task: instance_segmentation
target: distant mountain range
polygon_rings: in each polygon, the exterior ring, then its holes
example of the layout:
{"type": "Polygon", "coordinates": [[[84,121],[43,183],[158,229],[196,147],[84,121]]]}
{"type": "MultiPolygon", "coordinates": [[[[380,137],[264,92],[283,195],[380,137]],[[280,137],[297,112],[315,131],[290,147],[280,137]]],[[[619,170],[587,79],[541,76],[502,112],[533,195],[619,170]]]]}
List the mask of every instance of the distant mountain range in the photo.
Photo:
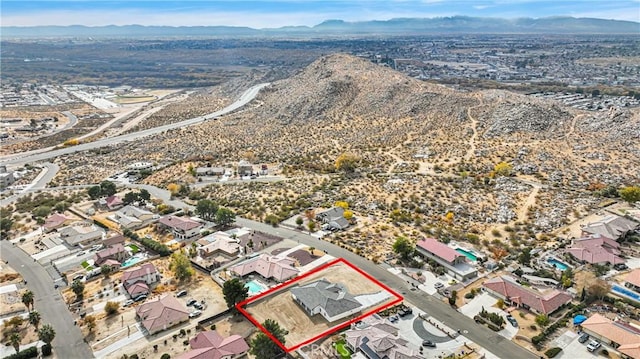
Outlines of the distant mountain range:
{"type": "Polygon", "coordinates": [[[222,26],[144,26],[138,25],[89,27],[77,25],[71,26],[1,27],[2,38],[45,37],[185,37],[244,37],[313,36],[388,35],[410,35],[454,33],[481,33],[556,34],[640,34],[640,23],[629,21],[566,17],[526,18],[511,19],[455,16],[451,17],[427,18],[400,18],[382,21],[347,22],[340,20],[327,20],[313,27],[303,26],[291,26],[276,28],[257,29],[246,27],[222,26]]]}

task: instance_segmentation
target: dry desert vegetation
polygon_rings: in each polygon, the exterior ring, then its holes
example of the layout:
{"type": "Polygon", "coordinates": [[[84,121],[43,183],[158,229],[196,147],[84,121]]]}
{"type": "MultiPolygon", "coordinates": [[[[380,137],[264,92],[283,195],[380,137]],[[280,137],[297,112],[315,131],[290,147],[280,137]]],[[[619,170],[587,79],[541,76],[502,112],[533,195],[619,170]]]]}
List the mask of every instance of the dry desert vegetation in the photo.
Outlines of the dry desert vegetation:
{"type": "MultiPolygon", "coordinates": [[[[607,186],[631,185],[640,181],[640,110],[612,108],[607,112],[589,112],[563,106],[559,103],[499,90],[462,92],[404,76],[398,72],[349,55],[338,54],[322,57],[291,77],[271,83],[242,111],[208,122],[144,138],[128,144],[57,158],[62,170],[55,180],[57,184],[75,184],[100,181],[136,161],[149,161],[166,167],[144,181],[165,188],[170,182],[195,184],[198,180],[188,174],[188,164],[228,165],[250,157],[254,163],[277,163],[286,179],[278,182],[217,184],[198,189],[198,195],[215,199],[246,217],[263,220],[271,214],[281,219],[302,214],[305,209],[331,206],[337,200],[347,201],[360,222],[347,234],[331,235],[331,239],[371,259],[382,260],[396,236],[403,235],[415,238],[426,235],[471,242],[492,250],[498,247],[515,250],[530,241],[552,238],[555,231],[595,209],[602,199],[594,194],[607,186]],[[336,170],[336,159],[346,152],[355,158],[353,171],[336,170]]],[[[157,112],[158,123],[202,113],[189,103],[171,105],[171,113],[157,112]]],[[[220,89],[198,95],[210,99],[208,111],[223,106],[232,96],[224,97],[220,89]]],[[[235,83],[234,94],[242,87],[235,83]]]]}

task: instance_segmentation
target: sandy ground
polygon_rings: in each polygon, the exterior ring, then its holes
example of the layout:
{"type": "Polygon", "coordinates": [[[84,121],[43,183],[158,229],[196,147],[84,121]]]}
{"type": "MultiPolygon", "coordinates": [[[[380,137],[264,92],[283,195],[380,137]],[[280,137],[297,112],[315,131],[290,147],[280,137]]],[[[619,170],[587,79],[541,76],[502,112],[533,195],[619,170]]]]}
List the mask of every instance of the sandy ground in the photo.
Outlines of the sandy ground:
{"type": "MultiPolygon", "coordinates": [[[[249,305],[246,309],[260,324],[267,319],[273,319],[290,332],[286,337],[286,346],[293,346],[360,315],[360,312],[354,315],[332,323],[327,322],[322,316],[318,315],[311,317],[298,305],[294,302],[287,288],[265,298],[255,303],[249,305]]],[[[294,283],[302,285],[324,278],[332,282],[340,283],[346,286],[351,294],[356,295],[379,292],[382,288],[343,263],[338,263],[315,274],[305,278],[301,281],[294,283]]],[[[393,299],[392,298],[367,310],[377,307],[381,307],[393,299]]]]}

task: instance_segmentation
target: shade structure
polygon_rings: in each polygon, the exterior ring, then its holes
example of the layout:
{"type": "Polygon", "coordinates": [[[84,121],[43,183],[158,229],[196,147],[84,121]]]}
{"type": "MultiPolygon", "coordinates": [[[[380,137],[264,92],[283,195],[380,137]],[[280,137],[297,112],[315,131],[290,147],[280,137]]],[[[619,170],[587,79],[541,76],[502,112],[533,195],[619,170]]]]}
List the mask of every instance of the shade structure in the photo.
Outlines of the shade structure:
{"type": "Polygon", "coordinates": [[[576,315],[573,319],[573,323],[574,325],[578,325],[582,323],[587,320],[587,317],[583,315],[576,315]]]}

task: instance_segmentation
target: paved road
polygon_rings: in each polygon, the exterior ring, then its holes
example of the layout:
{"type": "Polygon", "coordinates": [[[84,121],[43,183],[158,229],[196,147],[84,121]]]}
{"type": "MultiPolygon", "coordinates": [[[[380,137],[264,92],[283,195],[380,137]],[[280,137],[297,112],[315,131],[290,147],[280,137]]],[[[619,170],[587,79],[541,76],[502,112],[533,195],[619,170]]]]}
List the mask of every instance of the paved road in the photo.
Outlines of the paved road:
{"type": "Polygon", "coordinates": [[[29,289],[34,293],[34,307],[42,316],[42,324],[50,323],[56,332],[56,338],[52,343],[54,352],[58,358],[71,359],[82,359],[93,358],[93,354],[89,346],[83,341],[83,337],[78,327],[73,324],[72,316],[58,291],[54,289],[52,279],[42,266],[34,262],[32,258],[19,248],[13,246],[9,241],[4,240],[0,242],[0,257],[7,262],[27,280],[29,289]]]}
{"type": "Polygon", "coordinates": [[[377,279],[403,295],[407,301],[415,305],[428,314],[454,330],[467,330],[464,336],[501,358],[535,359],[539,357],[487,328],[476,323],[471,319],[454,310],[447,304],[421,291],[410,291],[410,286],[402,279],[383,268],[347,250],[325,241],[319,240],[309,235],[281,227],[275,228],[266,224],[237,217],[236,223],[241,226],[245,226],[263,232],[299,241],[301,243],[309,245],[321,250],[325,250],[330,254],[336,257],[343,257],[359,268],[363,269],[377,279]]]}
{"type": "Polygon", "coordinates": [[[16,154],[0,159],[0,163],[10,165],[20,166],[29,163],[46,160],[64,155],[131,141],[144,137],[170,130],[179,128],[203,122],[232,112],[244,106],[254,99],[261,89],[270,84],[264,83],[253,87],[244,92],[238,100],[230,105],[220,110],[204,116],[197,117],[176,123],[169,124],[119,136],[101,139],[96,141],[50,151],[46,152],[30,154],[16,154]]]}
{"type": "Polygon", "coordinates": [[[43,168],[41,172],[34,180],[29,186],[22,190],[18,193],[12,195],[4,199],[0,200],[0,207],[4,207],[10,204],[30,192],[37,191],[44,189],[48,183],[52,180],[59,170],[59,166],[55,164],[51,163],[43,163],[43,168]]]}

